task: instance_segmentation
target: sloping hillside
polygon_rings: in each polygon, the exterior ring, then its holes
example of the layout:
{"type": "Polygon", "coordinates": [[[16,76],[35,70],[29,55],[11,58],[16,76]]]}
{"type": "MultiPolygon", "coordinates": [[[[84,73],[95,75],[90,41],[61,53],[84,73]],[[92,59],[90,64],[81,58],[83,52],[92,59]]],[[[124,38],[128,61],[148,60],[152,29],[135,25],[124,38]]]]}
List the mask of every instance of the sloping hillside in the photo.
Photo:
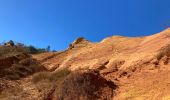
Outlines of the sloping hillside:
{"type": "MultiPolygon", "coordinates": [[[[25,53],[25,48],[17,46],[5,45],[1,46],[0,47],[0,100],[23,100],[22,98],[29,100],[26,98],[33,98],[32,91],[31,91],[26,88],[31,88],[31,85],[28,85],[31,78],[29,77],[31,76],[35,73],[42,71],[43,71],[47,70],[42,66],[34,59],[33,59],[31,55],[26,52],[25,53]],[[22,97],[25,95],[27,97],[22,97]]],[[[33,84],[32,87],[34,87],[33,84]]],[[[37,93],[36,95],[38,95],[37,93]]]]}
{"type": "Polygon", "coordinates": [[[36,54],[30,54],[27,52],[25,52],[23,47],[12,45],[0,46],[0,100],[74,100],[134,100],[170,100],[170,73],[170,28],[159,33],[150,36],[138,37],[131,37],[115,36],[109,37],[97,43],[93,43],[81,37],[76,40],[69,46],[67,50],[56,52],[48,52],[36,54]]]}
{"type": "Polygon", "coordinates": [[[44,65],[47,69],[52,70],[57,70],[65,68],[68,68],[73,71],[77,70],[81,70],[94,69],[100,72],[100,74],[108,80],[110,80],[115,83],[119,87],[116,91],[116,95],[114,97],[115,100],[169,100],[170,98],[169,82],[170,82],[169,74],[170,58],[170,29],[167,29],[161,32],[150,36],[138,37],[133,37],[113,36],[105,39],[97,43],[93,43],[82,38],[76,40],[70,45],[71,47],[64,51],[60,52],[53,53],[49,53],[34,55],[33,57],[40,61],[42,65],[44,65]]]}
{"type": "MultiPolygon", "coordinates": [[[[94,69],[102,67],[108,68],[115,64],[115,63],[122,62],[121,66],[119,66],[119,69],[124,69],[128,68],[133,67],[140,62],[145,62],[154,60],[159,53],[161,49],[162,48],[167,46],[170,42],[170,29],[167,29],[167,30],[151,36],[139,37],[129,37],[115,36],[107,38],[102,41],[98,43],[85,42],[81,42],[74,45],[81,45],[83,44],[85,46],[73,46],[73,47],[61,52],[53,53],[56,54],[48,59],[48,55],[51,56],[51,53],[47,53],[38,55],[33,56],[39,60],[44,58],[41,56],[45,54],[44,59],[47,59],[42,62],[44,64],[49,63],[45,66],[48,68],[48,65],[51,66],[53,65],[53,69],[65,67],[69,67],[72,70],[81,69],[91,68],[89,69],[94,69]]],[[[84,41],[86,40],[81,40],[84,41]]]]}

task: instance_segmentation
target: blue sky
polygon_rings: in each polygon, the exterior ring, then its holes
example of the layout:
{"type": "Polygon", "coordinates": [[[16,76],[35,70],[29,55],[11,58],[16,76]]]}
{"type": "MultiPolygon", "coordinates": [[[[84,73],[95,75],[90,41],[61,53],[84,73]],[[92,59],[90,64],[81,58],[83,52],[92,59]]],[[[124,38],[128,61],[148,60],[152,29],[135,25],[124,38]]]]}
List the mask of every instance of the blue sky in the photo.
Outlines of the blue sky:
{"type": "Polygon", "coordinates": [[[0,0],[0,42],[11,40],[24,43],[28,45],[32,44],[37,47],[45,47],[49,45],[54,49],[58,50],[62,50],[68,47],[71,42],[78,37],[82,36],[89,40],[94,42],[99,41],[106,37],[114,35],[133,36],[141,36],[153,34],[158,32],[170,26],[170,0],[0,0]]]}

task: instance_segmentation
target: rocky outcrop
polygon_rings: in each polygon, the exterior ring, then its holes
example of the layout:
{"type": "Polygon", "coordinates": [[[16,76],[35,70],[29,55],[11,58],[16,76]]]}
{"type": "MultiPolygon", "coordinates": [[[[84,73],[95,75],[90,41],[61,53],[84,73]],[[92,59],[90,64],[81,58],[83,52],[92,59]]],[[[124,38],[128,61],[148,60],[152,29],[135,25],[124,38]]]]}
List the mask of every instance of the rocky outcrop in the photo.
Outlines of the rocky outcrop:
{"type": "Polygon", "coordinates": [[[11,39],[10,41],[3,44],[6,46],[14,46],[15,45],[13,41],[11,39]]]}
{"type": "Polygon", "coordinates": [[[79,48],[87,46],[89,44],[91,44],[91,42],[87,40],[82,37],[78,37],[80,38],[77,38],[74,42],[70,44],[68,49],[79,48]]]}

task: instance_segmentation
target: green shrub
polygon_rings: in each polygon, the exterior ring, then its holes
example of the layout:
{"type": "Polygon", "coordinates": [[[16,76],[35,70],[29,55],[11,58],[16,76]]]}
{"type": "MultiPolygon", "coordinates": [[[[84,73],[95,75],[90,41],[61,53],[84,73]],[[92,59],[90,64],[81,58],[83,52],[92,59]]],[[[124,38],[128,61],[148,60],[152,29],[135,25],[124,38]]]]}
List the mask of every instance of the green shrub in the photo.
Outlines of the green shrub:
{"type": "Polygon", "coordinates": [[[31,45],[29,46],[25,46],[24,48],[27,52],[27,53],[31,54],[35,54],[39,53],[48,52],[48,50],[44,48],[37,48],[31,45]]]}

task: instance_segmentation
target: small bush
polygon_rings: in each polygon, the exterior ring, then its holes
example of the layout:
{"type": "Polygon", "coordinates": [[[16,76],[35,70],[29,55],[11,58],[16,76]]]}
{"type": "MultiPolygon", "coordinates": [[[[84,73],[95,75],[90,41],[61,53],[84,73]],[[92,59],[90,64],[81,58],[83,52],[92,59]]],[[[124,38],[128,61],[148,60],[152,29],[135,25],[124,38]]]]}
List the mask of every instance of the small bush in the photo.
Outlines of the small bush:
{"type": "Polygon", "coordinates": [[[70,74],[71,71],[67,69],[63,69],[55,72],[40,72],[33,75],[32,81],[35,83],[37,83],[43,80],[48,80],[52,82],[58,81],[59,80],[65,77],[69,74],[70,74]]]}
{"type": "Polygon", "coordinates": [[[111,100],[113,95],[113,89],[117,86],[111,82],[109,82],[103,78],[98,74],[93,72],[74,72],[69,75],[59,84],[55,90],[55,94],[53,94],[54,98],[54,100],[95,100],[99,98],[103,100],[111,100]],[[107,93],[104,93],[103,90],[107,91],[107,93]]]}
{"type": "Polygon", "coordinates": [[[158,61],[159,60],[164,56],[165,56],[165,55],[169,57],[170,55],[170,44],[162,48],[161,49],[157,56],[158,61]]]}
{"type": "Polygon", "coordinates": [[[70,74],[71,72],[71,71],[67,69],[63,69],[55,72],[52,72],[49,78],[50,81],[56,81],[61,78],[63,78],[70,74]]]}
{"type": "Polygon", "coordinates": [[[31,45],[29,46],[24,46],[24,49],[28,52],[26,53],[32,54],[36,54],[40,53],[49,52],[47,51],[51,48],[48,46],[48,50],[44,48],[37,48],[31,45]]]}
{"type": "Polygon", "coordinates": [[[64,69],[56,72],[40,72],[33,75],[32,82],[35,83],[36,83],[37,89],[41,91],[41,92],[45,95],[43,96],[44,100],[95,100],[99,98],[102,100],[111,100],[114,94],[113,91],[116,87],[117,86],[113,83],[109,81],[108,81],[99,75],[97,72],[93,71],[86,71],[88,72],[78,71],[70,73],[71,72],[67,69],[64,69]]]}
{"type": "Polygon", "coordinates": [[[32,80],[34,83],[40,82],[40,81],[44,80],[48,80],[50,75],[50,72],[41,72],[34,74],[32,80]]]}

